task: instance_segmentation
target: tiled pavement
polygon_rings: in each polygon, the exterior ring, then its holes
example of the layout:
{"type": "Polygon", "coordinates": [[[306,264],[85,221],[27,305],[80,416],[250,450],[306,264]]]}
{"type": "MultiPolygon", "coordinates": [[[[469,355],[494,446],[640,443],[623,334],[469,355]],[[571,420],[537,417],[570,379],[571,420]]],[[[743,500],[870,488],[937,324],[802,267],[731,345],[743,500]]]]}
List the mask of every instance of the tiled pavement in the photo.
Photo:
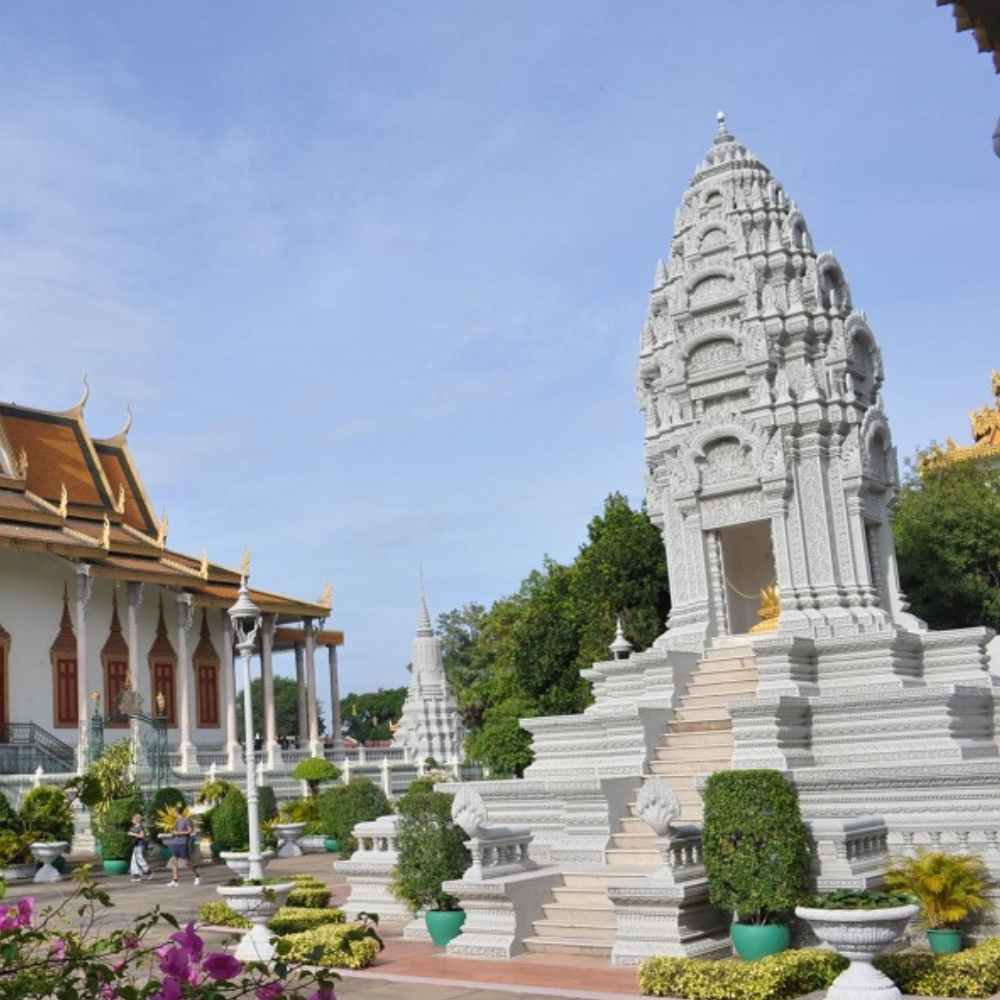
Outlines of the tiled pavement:
{"type": "MultiPolygon", "coordinates": [[[[541,1000],[545,998],[578,998],[582,1000],[618,1000],[639,995],[635,970],[612,969],[605,961],[570,955],[560,961],[550,955],[527,955],[505,962],[448,958],[442,951],[424,943],[403,941],[398,927],[383,927],[387,947],[374,968],[358,972],[346,972],[337,995],[375,1000],[541,1000]]],[[[126,927],[157,904],[183,923],[195,919],[198,907],[205,901],[218,899],[215,887],[232,877],[225,865],[215,864],[201,867],[201,886],[194,887],[188,872],[178,888],[167,887],[168,876],[162,867],[156,867],[153,882],[132,884],[127,876],[106,878],[95,868],[98,882],[110,891],[114,906],[100,914],[99,927],[104,930],[126,927]]],[[[348,894],[344,880],[333,873],[331,855],[311,854],[295,859],[277,859],[268,866],[268,875],[310,873],[326,881],[333,891],[331,906],[342,902],[348,894]]],[[[52,905],[75,891],[70,880],[52,885],[15,884],[8,887],[8,901],[23,895],[35,895],[40,906],[52,905]]],[[[171,929],[164,925],[162,933],[165,937],[171,929]]]]}

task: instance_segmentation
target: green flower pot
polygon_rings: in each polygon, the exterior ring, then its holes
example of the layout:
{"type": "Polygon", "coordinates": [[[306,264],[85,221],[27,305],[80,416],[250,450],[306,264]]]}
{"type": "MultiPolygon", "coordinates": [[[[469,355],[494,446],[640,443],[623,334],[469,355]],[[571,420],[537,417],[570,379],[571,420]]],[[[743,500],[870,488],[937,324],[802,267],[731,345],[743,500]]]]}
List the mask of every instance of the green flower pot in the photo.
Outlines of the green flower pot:
{"type": "Polygon", "coordinates": [[[104,873],[111,876],[118,876],[126,874],[130,863],[126,860],[112,859],[103,859],[102,864],[104,873]]]}
{"type": "Polygon", "coordinates": [[[737,954],[742,959],[750,961],[779,953],[787,949],[790,943],[790,931],[787,924],[746,924],[735,922],[731,926],[731,938],[737,954]]]}
{"type": "Polygon", "coordinates": [[[160,844],[158,851],[159,857],[162,861],[169,861],[172,855],[170,848],[160,844]]]}
{"type": "Polygon", "coordinates": [[[458,910],[445,911],[437,910],[432,910],[425,913],[425,923],[434,945],[441,947],[446,946],[450,940],[458,936],[465,921],[466,915],[464,911],[458,910]]]}
{"type": "Polygon", "coordinates": [[[962,950],[962,939],[960,931],[953,929],[928,929],[926,933],[932,952],[936,954],[953,954],[962,950]]]}
{"type": "Polygon", "coordinates": [[[340,841],[334,837],[326,837],[324,840],[324,847],[327,852],[332,853],[340,852],[340,841]]]}

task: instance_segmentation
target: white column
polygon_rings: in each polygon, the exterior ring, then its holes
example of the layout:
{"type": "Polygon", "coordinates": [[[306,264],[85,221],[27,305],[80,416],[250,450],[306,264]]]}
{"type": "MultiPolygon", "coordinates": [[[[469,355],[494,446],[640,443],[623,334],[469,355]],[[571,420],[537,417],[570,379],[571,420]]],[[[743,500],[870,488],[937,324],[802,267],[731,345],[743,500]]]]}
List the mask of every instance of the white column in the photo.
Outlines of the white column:
{"type": "Polygon", "coordinates": [[[79,773],[83,773],[87,765],[87,749],[89,738],[88,683],[89,677],[88,668],[86,632],[87,631],[86,610],[92,592],[93,582],[90,565],[85,563],[76,566],[76,591],[75,595],[76,615],[75,630],[76,634],[78,718],[79,728],[77,754],[77,765],[79,773]]]}
{"type": "Polygon", "coordinates": [[[304,663],[304,646],[300,643],[296,643],[294,647],[296,670],[297,700],[297,746],[300,750],[306,746],[308,738],[307,703],[305,668],[304,663]]]}
{"type": "Polygon", "coordinates": [[[237,717],[233,626],[229,614],[225,611],[221,612],[222,623],[223,643],[222,656],[223,688],[225,710],[225,718],[224,731],[228,770],[235,771],[239,769],[242,752],[237,733],[237,717]]]}
{"type": "Polygon", "coordinates": [[[341,744],[341,715],[339,685],[338,660],[337,646],[330,643],[327,647],[328,657],[331,709],[330,713],[331,723],[331,732],[334,748],[339,748],[341,744]]]}
{"type": "Polygon", "coordinates": [[[191,663],[188,651],[187,637],[193,621],[192,595],[179,592],[176,596],[177,610],[177,644],[179,704],[179,736],[180,770],[185,773],[197,772],[196,749],[192,740],[191,696],[191,663]]]}
{"type": "Polygon", "coordinates": [[[263,616],[261,631],[262,690],[264,726],[263,758],[266,762],[267,769],[272,770],[281,764],[281,752],[277,741],[273,673],[273,645],[276,615],[270,614],[263,616]]]}
{"type": "Polygon", "coordinates": [[[308,747],[311,756],[323,756],[323,747],[319,736],[316,691],[315,648],[315,622],[311,619],[305,619],[305,661],[307,696],[308,733],[308,747]]]}
{"type": "MultiPolygon", "coordinates": [[[[129,662],[129,671],[132,689],[138,693],[143,711],[150,711],[151,705],[149,690],[149,671],[141,666],[139,651],[138,622],[138,610],[141,604],[145,585],[138,582],[129,582],[126,589],[127,599],[127,619],[129,662]]],[[[131,732],[136,759],[138,758],[139,723],[134,718],[131,728],[131,732]]]]}

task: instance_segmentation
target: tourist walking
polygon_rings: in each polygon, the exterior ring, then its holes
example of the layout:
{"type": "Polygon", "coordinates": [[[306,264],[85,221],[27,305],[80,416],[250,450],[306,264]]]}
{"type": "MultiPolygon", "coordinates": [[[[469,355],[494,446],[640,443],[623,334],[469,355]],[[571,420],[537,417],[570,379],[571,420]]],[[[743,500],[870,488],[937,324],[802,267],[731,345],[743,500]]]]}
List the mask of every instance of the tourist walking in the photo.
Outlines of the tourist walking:
{"type": "Polygon", "coordinates": [[[174,822],[170,847],[171,853],[170,865],[172,876],[169,886],[177,886],[179,882],[179,875],[182,862],[191,869],[193,876],[193,885],[200,885],[200,878],[193,859],[192,843],[195,831],[194,825],[190,817],[181,813],[174,822]]]}
{"type": "Polygon", "coordinates": [[[145,857],[145,851],[147,839],[147,835],[143,817],[138,813],[132,816],[132,825],[127,833],[132,840],[132,851],[130,867],[131,882],[137,882],[141,879],[148,880],[152,878],[151,869],[145,857]]]}

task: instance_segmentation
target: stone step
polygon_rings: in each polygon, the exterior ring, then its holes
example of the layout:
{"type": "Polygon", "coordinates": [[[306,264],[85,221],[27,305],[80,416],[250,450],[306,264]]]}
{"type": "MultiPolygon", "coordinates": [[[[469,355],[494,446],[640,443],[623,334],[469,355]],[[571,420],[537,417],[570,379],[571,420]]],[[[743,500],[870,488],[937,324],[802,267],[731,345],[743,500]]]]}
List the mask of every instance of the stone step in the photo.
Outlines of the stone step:
{"type": "Polygon", "coordinates": [[[658,746],[663,747],[673,747],[679,749],[721,747],[731,747],[733,743],[731,728],[727,730],[708,730],[684,732],[673,732],[669,730],[661,737],[658,746]]]}
{"type": "Polygon", "coordinates": [[[590,942],[612,946],[615,939],[615,924],[612,912],[612,923],[607,926],[589,926],[575,922],[563,922],[546,918],[533,922],[532,929],[535,937],[541,939],[553,939],[572,940],[580,942],[590,942]]]}
{"type": "Polygon", "coordinates": [[[725,709],[727,715],[730,704],[736,701],[752,699],[755,692],[755,685],[752,685],[753,690],[749,689],[743,692],[726,693],[707,693],[685,694],[681,701],[678,716],[693,709],[713,708],[717,707],[725,709]]]}
{"type": "Polygon", "coordinates": [[[737,663],[741,665],[756,664],[756,658],[752,651],[745,648],[732,647],[723,649],[709,649],[695,666],[699,670],[709,665],[737,663]]]}
{"type": "Polygon", "coordinates": [[[732,724],[731,719],[727,716],[720,719],[700,719],[696,720],[682,719],[670,722],[668,726],[668,734],[681,733],[703,733],[715,731],[724,731],[731,730],[732,724]]]}
{"type": "Polygon", "coordinates": [[[728,711],[728,702],[713,706],[705,707],[694,707],[688,708],[682,701],[682,706],[676,713],[674,718],[668,725],[668,731],[679,723],[696,722],[714,722],[719,721],[730,725],[731,721],[728,711]]]}
{"type": "Polygon", "coordinates": [[[730,769],[730,763],[728,759],[723,761],[717,760],[706,761],[688,768],[681,768],[664,761],[653,761],[650,765],[650,771],[655,775],[666,780],[676,788],[694,788],[696,779],[702,775],[708,775],[717,771],[730,769]]]}
{"type": "Polygon", "coordinates": [[[647,834],[651,833],[651,829],[645,821],[636,816],[629,815],[624,817],[620,821],[620,829],[623,834],[647,834]]]}
{"type": "Polygon", "coordinates": [[[571,955],[583,955],[601,958],[610,958],[613,942],[606,944],[594,941],[584,942],[578,941],[571,938],[562,940],[548,937],[527,937],[523,942],[525,950],[530,953],[558,954],[571,955]]]}
{"type": "MultiPolygon", "coordinates": [[[[602,928],[614,928],[616,924],[614,911],[611,906],[598,908],[579,907],[558,903],[545,903],[542,908],[546,925],[558,924],[577,927],[602,928]]],[[[542,922],[541,920],[535,923],[536,934],[542,922]]]]}
{"type": "Polygon", "coordinates": [[[563,879],[565,889],[598,892],[606,895],[608,880],[608,876],[602,873],[584,872],[564,872],[563,879]]]}
{"type": "Polygon", "coordinates": [[[620,865],[633,868],[650,867],[656,867],[662,862],[658,850],[636,850],[611,848],[606,851],[608,864],[616,866],[620,865]]]}
{"type": "Polygon", "coordinates": [[[636,849],[645,851],[656,848],[656,836],[647,825],[645,833],[629,833],[617,832],[612,835],[612,849],[619,849],[632,850],[636,849]]]}
{"type": "Polygon", "coordinates": [[[596,909],[604,909],[611,910],[613,907],[605,892],[592,892],[581,889],[572,889],[564,887],[555,887],[551,890],[556,904],[563,905],[571,908],[596,909]]]}
{"type": "Polygon", "coordinates": [[[705,678],[696,677],[688,686],[682,697],[682,703],[691,697],[696,697],[706,695],[748,695],[752,696],[756,694],[758,680],[756,676],[749,676],[749,671],[747,676],[711,675],[705,678]]]}
{"type": "Polygon", "coordinates": [[[655,753],[655,759],[670,761],[682,764],[690,762],[694,763],[706,760],[730,760],[734,744],[731,740],[724,743],[707,743],[703,745],[678,744],[671,742],[667,742],[658,746],[655,753]]]}

